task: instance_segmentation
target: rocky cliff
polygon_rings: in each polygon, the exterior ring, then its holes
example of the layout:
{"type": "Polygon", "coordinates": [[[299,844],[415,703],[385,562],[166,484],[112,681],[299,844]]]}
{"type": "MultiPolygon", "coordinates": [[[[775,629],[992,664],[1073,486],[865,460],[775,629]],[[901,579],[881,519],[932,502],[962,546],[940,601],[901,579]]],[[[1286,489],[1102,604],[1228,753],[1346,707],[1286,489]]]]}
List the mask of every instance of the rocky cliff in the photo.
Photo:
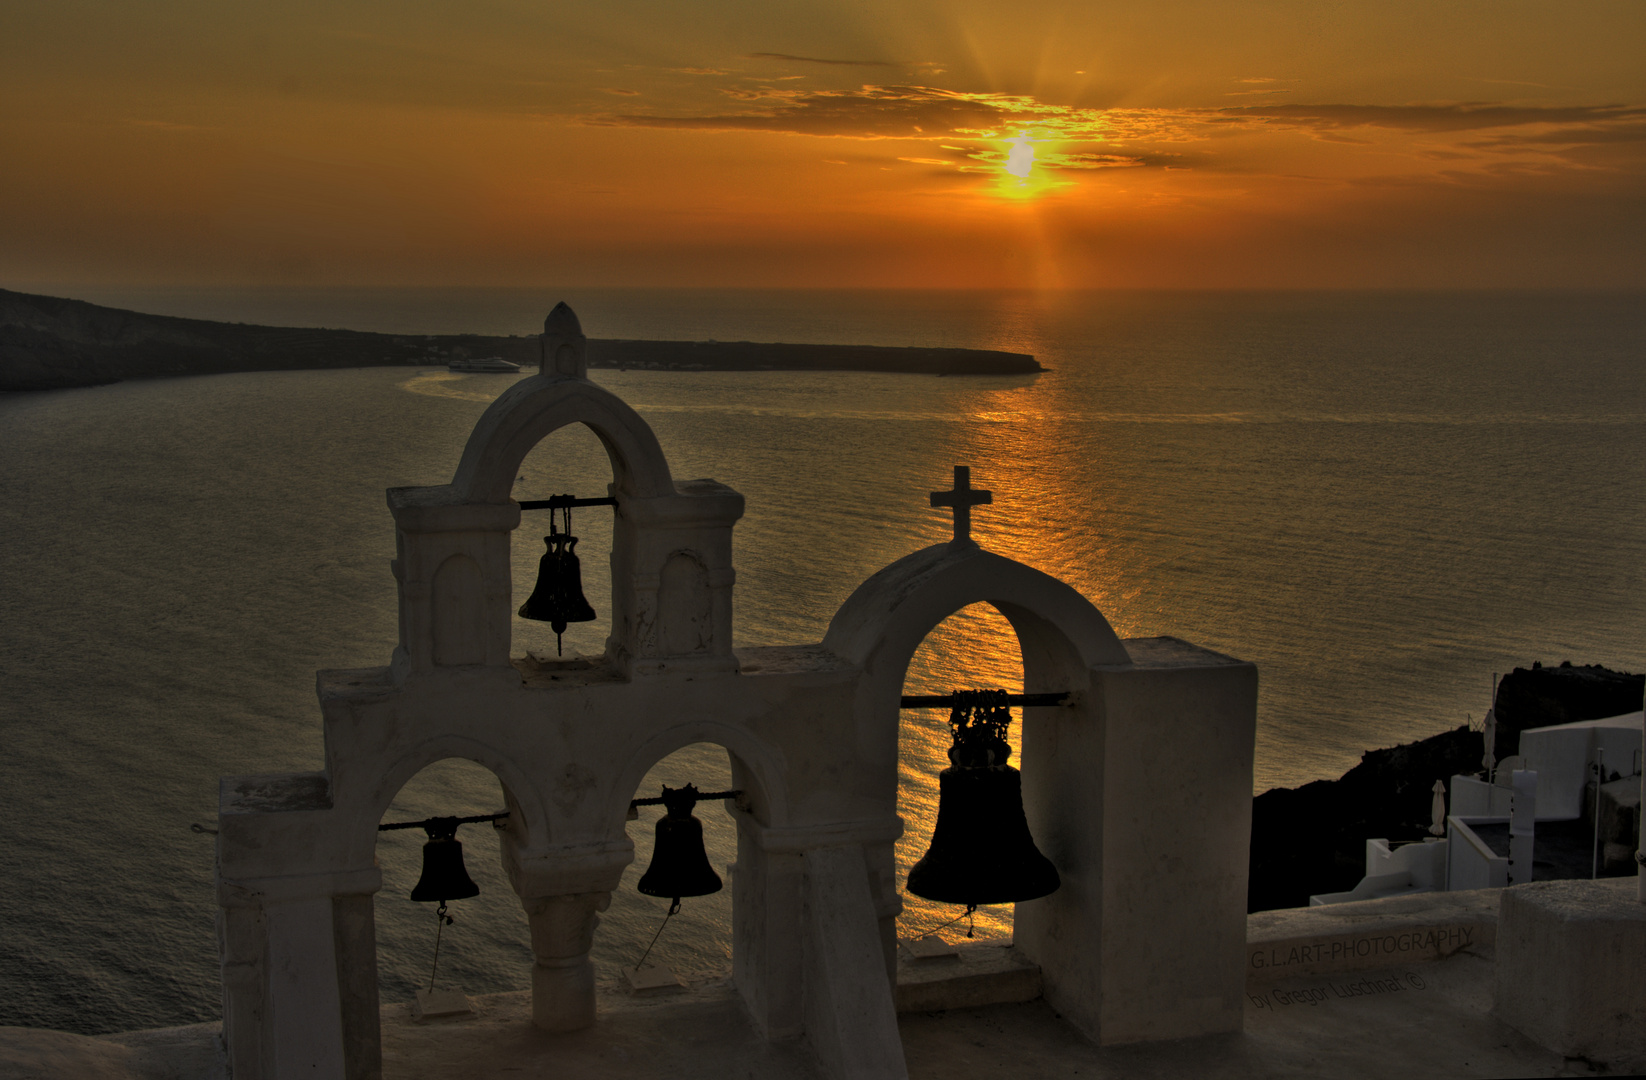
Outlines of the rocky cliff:
{"type": "MultiPolygon", "coordinates": [[[[1316,781],[1294,789],[1273,789],[1254,798],[1248,902],[1250,911],[1306,906],[1309,895],[1353,889],[1365,872],[1365,839],[1413,840],[1423,837],[1431,823],[1432,783],[1482,771],[1483,735],[1464,726],[1413,743],[1364,753],[1362,761],[1337,781],[1316,781]]],[[[1614,716],[1641,709],[1646,676],[1615,672],[1599,666],[1573,666],[1569,662],[1557,667],[1518,668],[1500,680],[1496,698],[1497,734],[1495,756],[1500,760],[1516,752],[1522,729],[1614,716]]]]}
{"type": "MultiPolygon", "coordinates": [[[[531,367],[539,361],[536,336],[442,335],[394,335],[343,330],[257,326],[143,314],[73,300],[0,290],[0,390],[42,390],[94,385],[129,379],[249,371],[446,363],[453,359],[496,356],[531,367]]],[[[1032,356],[988,350],[709,342],[640,341],[591,339],[588,356],[591,367],[679,370],[852,370],[949,374],[1025,374],[1043,370],[1032,356]]]]}

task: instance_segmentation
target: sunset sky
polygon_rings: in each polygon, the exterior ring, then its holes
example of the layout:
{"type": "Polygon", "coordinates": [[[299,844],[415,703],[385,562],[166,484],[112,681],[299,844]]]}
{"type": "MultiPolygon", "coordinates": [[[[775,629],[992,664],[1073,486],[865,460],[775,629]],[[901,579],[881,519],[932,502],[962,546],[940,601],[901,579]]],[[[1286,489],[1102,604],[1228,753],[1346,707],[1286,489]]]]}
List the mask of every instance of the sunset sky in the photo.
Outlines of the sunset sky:
{"type": "Polygon", "coordinates": [[[7,0],[0,14],[0,286],[97,284],[672,285],[943,287],[1317,287],[1646,286],[1646,2],[1060,2],[1056,0],[726,0],[588,3],[496,0],[244,4],[199,0],[7,0]]]}

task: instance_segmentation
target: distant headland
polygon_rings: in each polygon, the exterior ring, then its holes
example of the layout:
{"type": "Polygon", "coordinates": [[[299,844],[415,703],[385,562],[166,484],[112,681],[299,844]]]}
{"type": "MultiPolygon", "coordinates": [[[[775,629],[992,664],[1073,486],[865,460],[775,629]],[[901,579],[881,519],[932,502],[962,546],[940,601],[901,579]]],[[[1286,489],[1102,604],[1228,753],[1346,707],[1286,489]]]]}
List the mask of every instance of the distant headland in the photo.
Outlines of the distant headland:
{"type": "MultiPolygon", "coordinates": [[[[0,290],[0,391],[63,389],[135,379],[249,371],[447,364],[451,361],[495,356],[533,369],[539,361],[537,336],[387,334],[344,330],[260,326],[144,314],[74,300],[0,290]]],[[[691,371],[838,370],[955,375],[1031,374],[1045,370],[1031,355],[980,349],[727,342],[658,341],[591,339],[588,344],[589,367],[691,371]]]]}

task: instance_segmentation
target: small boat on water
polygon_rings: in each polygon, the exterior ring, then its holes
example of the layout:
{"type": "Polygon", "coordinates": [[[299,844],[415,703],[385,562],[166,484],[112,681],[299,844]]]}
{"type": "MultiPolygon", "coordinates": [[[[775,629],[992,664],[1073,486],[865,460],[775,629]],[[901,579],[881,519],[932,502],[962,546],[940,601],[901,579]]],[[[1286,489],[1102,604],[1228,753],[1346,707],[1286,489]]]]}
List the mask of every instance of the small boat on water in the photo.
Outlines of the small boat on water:
{"type": "Polygon", "coordinates": [[[518,373],[521,369],[521,365],[504,360],[500,357],[452,360],[448,364],[448,371],[460,373],[518,373]]]}

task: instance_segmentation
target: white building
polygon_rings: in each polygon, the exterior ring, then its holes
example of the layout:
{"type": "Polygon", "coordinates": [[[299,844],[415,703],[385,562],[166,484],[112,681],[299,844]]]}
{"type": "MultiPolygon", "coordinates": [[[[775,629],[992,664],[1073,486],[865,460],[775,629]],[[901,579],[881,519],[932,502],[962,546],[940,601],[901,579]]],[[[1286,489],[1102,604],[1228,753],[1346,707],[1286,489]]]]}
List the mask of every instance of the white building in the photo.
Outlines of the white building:
{"type": "Polygon", "coordinates": [[[1353,890],[1310,896],[1312,906],[1424,892],[1499,887],[1532,880],[1529,853],[1524,868],[1511,867],[1512,857],[1498,853],[1475,830],[1482,825],[1510,825],[1511,837],[1518,831],[1526,843],[1534,843],[1533,822],[1572,822],[1594,811],[1584,803],[1595,798],[1595,765],[1601,766],[1603,781],[1623,786],[1625,796],[1637,800],[1642,763],[1643,713],[1639,712],[1521,731],[1518,754],[1499,763],[1491,780],[1458,775],[1450,777],[1446,837],[1393,845],[1385,838],[1367,839],[1365,877],[1353,890]],[[1512,819],[1518,801],[1528,820],[1517,830],[1512,819]],[[1527,803],[1536,808],[1525,814],[1527,803]]]}

